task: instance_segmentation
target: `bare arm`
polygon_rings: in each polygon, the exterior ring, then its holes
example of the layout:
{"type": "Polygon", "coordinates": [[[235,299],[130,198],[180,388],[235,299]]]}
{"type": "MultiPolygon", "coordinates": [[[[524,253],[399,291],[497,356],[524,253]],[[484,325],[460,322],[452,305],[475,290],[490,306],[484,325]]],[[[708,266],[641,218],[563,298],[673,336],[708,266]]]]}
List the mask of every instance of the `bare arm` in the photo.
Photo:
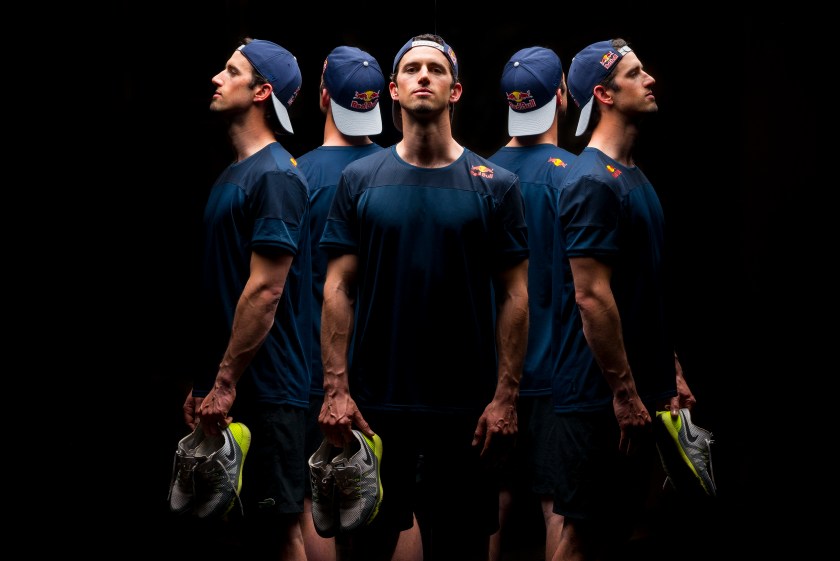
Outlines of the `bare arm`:
{"type": "Polygon", "coordinates": [[[348,352],[354,326],[354,309],[356,289],[355,282],[359,258],[351,253],[329,260],[325,282],[321,329],[321,342],[325,397],[319,417],[319,423],[326,437],[336,446],[343,446],[353,439],[351,431],[355,424],[370,437],[373,433],[350,395],[348,375],[348,352]]]}
{"type": "Polygon", "coordinates": [[[204,399],[188,397],[184,409],[187,422],[193,429],[199,418],[207,434],[217,434],[220,427],[226,427],[232,420],[228,415],[236,396],[236,385],[264,341],[273,325],[277,308],[283,293],[287,276],[293,260],[293,255],[286,253],[272,258],[252,252],[249,278],[240,297],[235,311],[229,343],[222,358],[213,387],[204,399]]]}
{"type": "Polygon", "coordinates": [[[612,268],[594,258],[571,258],[570,263],[575,285],[575,298],[580,310],[584,334],[592,353],[613,393],[613,408],[621,431],[620,450],[627,454],[630,450],[632,432],[645,428],[652,422],[649,412],[639,397],[624,346],[620,317],[610,284],[612,268]]]}
{"type": "Polygon", "coordinates": [[[500,275],[496,283],[498,307],[496,331],[498,362],[498,376],[496,390],[492,401],[485,409],[478,422],[472,444],[476,446],[483,441],[482,456],[487,452],[496,437],[514,437],[518,431],[517,406],[519,387],[527,346],[529,322],[528,291],[528,261],[525,260],[500,275]]]}

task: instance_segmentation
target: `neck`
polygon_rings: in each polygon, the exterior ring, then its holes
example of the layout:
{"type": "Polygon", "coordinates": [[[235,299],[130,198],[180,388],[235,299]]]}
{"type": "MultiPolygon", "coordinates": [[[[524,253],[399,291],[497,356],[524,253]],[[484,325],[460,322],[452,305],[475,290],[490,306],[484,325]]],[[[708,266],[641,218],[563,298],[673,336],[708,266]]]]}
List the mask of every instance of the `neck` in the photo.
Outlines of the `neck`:
{"type": "Polygon", "coordinates": [[[452,136],[451,126],[448,117],[430,122],[421,123],[407,119],[403,111],[403,138],[396,146],[397,152],[402,159],[408,163],[419,167],[430,168],[445,167],[458,159],[463,151],[463,147],[456,142],[452,136]]]}
{"type": "Polygon", "coordinates": [[[253,108],[246,112],[238,115],[228,123],[228,134],[232,145],[236,153],[236,161],[241,161],[251,156],[269,144],[276,141],[276,137],[270,128],[263,112],[253,108]]]}
{"type": "Polygon", "coordinates": [[[638,126],[634,123],[606,118],[602,119],[594,129],[588,146],[596,148],[621,164],[629,167],[634,165],[632,151],[639,133],[638,126]]]}

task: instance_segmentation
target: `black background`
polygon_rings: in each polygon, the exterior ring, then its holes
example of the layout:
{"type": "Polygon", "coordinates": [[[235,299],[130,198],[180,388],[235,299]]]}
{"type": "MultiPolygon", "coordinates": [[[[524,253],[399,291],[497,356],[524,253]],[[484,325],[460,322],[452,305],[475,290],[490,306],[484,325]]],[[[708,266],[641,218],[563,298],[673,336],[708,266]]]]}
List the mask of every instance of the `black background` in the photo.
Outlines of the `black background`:
{"type": "MultiPolygon", "coordinates": [[[[398,4],[293,5],[281,1],[217,1],[125,4],[124,21],[131,23],[119,38],[124,102],[134,122],[125,154],[130,186],[126,228],[136,243],[131,254],[132,313],[144,328],[122,342],[127,372],[142,385],[129,390],[155,419],[143,481],[148,486],[131,509],[144,515],[131,526],[147,536],[143,543],[153,549],[166,533],[165,501],[175,443],[187,433],[179,414],[191,366],[191,327],[195,317],[201,212],[214,178],[233,158],[222,121],[208,111],[214,77],[244,36],[276,41],[298,57],[304,84],[290,114],[295,132],[280,141],[296,157],[322,142],[323,119],[317,105],[320,70],[328,51],[340,44],[356,45],[376,56],[387,78],[396,52],[411,36],[432,31],[442,35],[458,55],[464,93],[456,108],[453,126],[455,140],[486,157],[506,142],[506,104],[498,87],[504,62],[518,49],[537,44],[555,49],[567,70],[573,54],[592,42],[618,37],[628,40],[651,75],[660,112],[646,120],[634,157],[656,187],[664,207],[675,274],[678,348],[688,380],[698,400],[693,420],[714,433],[713,462],[720,493],[717,520],[700,539],[720,540],[741,553],[778,545],[764,539],[789,492],[779,493],[780,468],[797,465],[798,457],[789,446],[779,451],[774,437],[780,426],[759,417],[774,399],[793,397],[776,382],[779,373],[795,373],[793,310],[798,304],[790,282],[791,257],[797,249],[789,223],[791,210],[809,185],[804,180],[792,188],[783,181],[801,142],[784,85],[796,44],[791,35],[801,22],[775,14],[731,15],[726,6],[688,5],[666,10],[654,3],[566,6],[556,3],[510,4],[495,10],[463,2],[398,4]]],[[[573,105],[561,130],[561,145],[577,153],[586,141],[573,136],[578,113],[573,105]]],[[[384,131],[373,139],[386,147],[399,139],[390,120],[390,99],[382,92],[384,131]]]]}

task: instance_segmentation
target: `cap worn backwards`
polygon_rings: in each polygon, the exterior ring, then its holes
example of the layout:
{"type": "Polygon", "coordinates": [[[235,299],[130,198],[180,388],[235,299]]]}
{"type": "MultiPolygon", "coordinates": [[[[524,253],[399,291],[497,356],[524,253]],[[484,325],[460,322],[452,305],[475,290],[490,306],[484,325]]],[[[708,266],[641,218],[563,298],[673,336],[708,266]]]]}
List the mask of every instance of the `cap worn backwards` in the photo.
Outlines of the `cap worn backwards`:
{"type": "MultiPolygon", "coordinates": [[[[392,73],[396,75],[399,62],[410,49],[417,47],[429,47],[434,48],[442,52],[449,62],[452,69],[454,80],[458,80],[459,73],[458,60],[453,49],[439,36],[440,42],[435,41],[428,39],[420,39],[415,37],[407,41],[398,52],[393,62],[392,73]]],[[[402,122],[399,102],[395,101],[392,104],[392,119],[397,130],[402,131],[402,122]]],[[[454,112],[454,105],[450,104],[450,119],[454,112]]]]}
{"type": "Polygon", "coordinates": [[[355,47],[339,46],[330,53],[324,62],[323,75],[324,83],[330,95],[332,115],[338,129],[344,134],[351,136],[362,136],[378,134],[383,130],[379,105],[380,95],[385,85],[385,79],[376,59],[366,52],[355,47]]]}
{"type": "Polygon", "coordinates": [[[273,89],[272,94],[273,107],[280,123],[284,130],[291,134],[293,131],[288,111],[300,91],[302,80],[298,64],[295,57],[288,51],[280,46],[270,41],[255,39],[237,49],[245,56],[257,72],[271,84],[273,89]]]}
{"type": "Polygon", "coordinates": [[[571,62],[567,79],[570,94],[576,104],[581,110],[576,136],[582,135],[587,129],[594,101],[594,88],[606,78],[624,56],[633,50],[628,46],[624,46],[618,49],[612,46],[612,41],[608,40],[592,44],[585,48],[576,55],[571,62]]]}
{"type": "Polygon", "coordinates": [[[562,81],[563,69],[560,59],[553,50],[541,47],[529,47],[516,52],[505,65],[501,80],[501,89],[509,106],[508,121],[508,129],[510,136],[518,136],[540,134],[549,129],[553,123],[557,105],[556,101],[557,91],[562,81]]]}

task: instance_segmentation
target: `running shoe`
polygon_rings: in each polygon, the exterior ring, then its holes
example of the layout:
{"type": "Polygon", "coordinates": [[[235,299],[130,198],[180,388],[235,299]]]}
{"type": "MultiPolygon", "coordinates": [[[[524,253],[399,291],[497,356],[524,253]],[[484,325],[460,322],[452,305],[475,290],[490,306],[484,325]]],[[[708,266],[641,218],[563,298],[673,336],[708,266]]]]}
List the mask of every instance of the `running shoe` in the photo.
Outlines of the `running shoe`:
{"type": "Polygon", "coordinates": [[[348,532],[370,523],[378,513],[383,495],[380,473],[382,454],[382,441],[378,435],[369,438],[358,430],[353,430],[356,441],[347,445],[340,454],[332,460],[333,470],[339,505],[339,522],[341,530],[348,532]]]}
{"type": "Polygon", "coordinates": [[[716,486],[713,475],[710,445],[714,442],[712,433],[692,423],[689,409],[683,407],[675,419],[669,411],[657,411],[656,434],[656,441],[662,464],[668,479],[675,490],[695,495],[716,496],[716,486]]]}
{"type": "Polygon", "coordinates": [[[199,425],[195,430],[180,440],[177,447],[173,463],[173,469],[168,498],[170,510],[175,513],[182,514],[190,510],[194,496],[194,471],[198,461],[195,457],[195,451],[204,438],[204,433],[199,425]]]}
{"type": "Polygon", "coordinates": [[[239,495],[242,485],[242,476],[244,461],[250,446],[251,432],[243,423],[233,422],[217,436],[206,436],[195,451],[197,464],[194,470],[194,482],[195,486],[193,514],[200,518],[220,518],[226,516],[238,501],[241,512],[242,506],[239,495]]]}
{"type": "Polygon", "coordinates": [[[325,437],[318,448],[308,461],[312,494],[312,515],[315,528],[318,534],[322,537],[327,538],[335,536],[338,528],[338,503],[336,499],[332,460],[338,448],[333,447],[325,437]]]}

